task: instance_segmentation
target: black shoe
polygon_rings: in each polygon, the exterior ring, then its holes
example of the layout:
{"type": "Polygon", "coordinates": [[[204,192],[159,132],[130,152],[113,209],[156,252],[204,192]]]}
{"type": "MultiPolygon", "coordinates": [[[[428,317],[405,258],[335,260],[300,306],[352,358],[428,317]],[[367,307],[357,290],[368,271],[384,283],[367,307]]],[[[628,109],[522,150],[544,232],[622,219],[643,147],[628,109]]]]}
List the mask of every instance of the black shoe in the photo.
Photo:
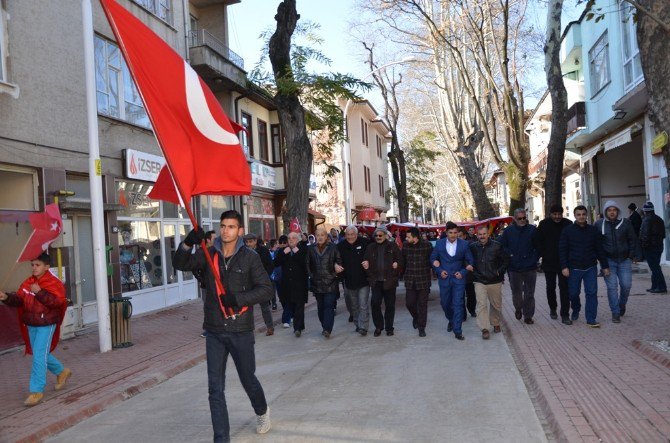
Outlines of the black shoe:
{"type": "Polygon", "coordinates": [[[557,314],[555,310],[552,310],[550,313],[550,318],[552,319],[556,319],[558,318],[557,314]]]}
{"type": "Polygon", "coordinates": [[[534,324],[534,320],[531,318],[525,318],[524,321],[524,323],[530,325],[534,324]]]}
{"type": "Polygon", "coordinates": [[[379,337],[381,334],[381,329],[375,329],[374,333],[374,337],[379,337]]]}
{"type": "Polygon", "coordinates": [[[464,340],[464,336],[461,334],[455,334],[455,338],[458,340],[464,340]]]}
{"type": "Polygon", "coordinates": [[[522,316],[522,314],[521,310],[515,310],[515,317],[517,320],[521,320],[522,316]]]}
{"type": "Polygon", "coordinates": [[[387,336],[392,336],[394,335],[394,331],[392,330],[386,332],[387,336]]]}
{"type": "Polygon", "coordinates": [[[348,322],[353,322],[353,317],[351,314],[348,319],[348,322]]]}
{"type": "Polygon", "coordinates": [[[322,330],[322,335],[325,336],[326,336],[327,332],[326,330],[322,330]]]}
{"type": "Polygon", "coordinates": [[[649,291],[650,293],[659,294],[667,294],[668,291],[666,290],[660,289],[657,289],[649,291]]]}
{"type": "Polygon", "coordinates": [[[562,319],[562,323],[566,325],[572,325],[572,320],[571,320],[567,317],[563,317],[562,319]]]}
{"type": "Polygon", "coordinates": [[[425,329],[421,328],[420,330],[419,328],[419,336],[422,337],[426,337],[425,329]]]}
{"type": "Polygon", "coordinates": [[[449,332],[453,331],[453,326],[451,322],[449,322],[447,328],[447,332],[449,332]]]}
{"type": "Polygon", "coordinates": [[[418,327],[418,321],[415,319],[413,319],[412,324],[414,329],[417,329],[418,327]]]}
{"type": "Polygon", "coordinates": [[[324,334],[323,334],[325,338],[330,338],[331,334],[331,332],[329,331],[324,331],[324,334]]]}
{"type": "Polygon", "coordinates": [[[477,317],[476,312],[471,312],[470,315],[471,317],[475,318],[477,317]]]}
{"type": "Polygon", "coordinates": [[[615,323],[621,323],[620,316],[619,314],[612,314],[612,322],[615,323]]]}
{"type": "Polygon", "coordinates": [[[272,304],[272,311],[277,311],[277,308],[278,310],[277,304],[272,304]]]}
{"type": "Polygon", "coordinates": [[[646,289],[646,292],[653,292],[657,289],[653,288],[648,288],[650,289],[646,289]]]}
{"type": "Polygon", "coordinates": [[[462,321],[464,322],[467,321],[467,313],[464,313],[462,321]]]}
{"type": "Polygon", "coordinates": [[[301,336],[301,332],[300,330],[296,330],[294,333],[296,337],[300,337],[301,336]]]}
{"type": "Polygon", "coordinates": [[[359,329],[357,332],[362,336],[366,336],[368,331],[365,329],[359,329]]]}
{"type": "Polygon", "coordinates": [[[572,321],[575,321],[579,319],[579,312],[575,312],[573,311],[571,318],[572,321]]]}
{"type": "Polygon", "coordinates": [[[626,310],[626,305],[624,304],[620,304],[620,315],[622,318],[625,314],[626,310]]]}

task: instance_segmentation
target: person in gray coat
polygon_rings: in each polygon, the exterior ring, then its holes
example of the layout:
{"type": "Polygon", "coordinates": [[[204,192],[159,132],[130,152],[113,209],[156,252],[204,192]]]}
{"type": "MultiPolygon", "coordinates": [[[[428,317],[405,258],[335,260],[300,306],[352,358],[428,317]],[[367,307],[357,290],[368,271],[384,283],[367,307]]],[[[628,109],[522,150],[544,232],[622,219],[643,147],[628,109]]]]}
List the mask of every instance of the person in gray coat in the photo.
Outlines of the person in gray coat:
{"type": "Polygon", "coordinates": [[[307,261],[311,284],[310,289],[314,294],[317,301],[317,305],[318,317],[322,326],[322,335],[328,339],[332,332],[334,321],[334,309],[336,300],[339,280],[338,282],[337,274],[343,271],[341,257],[336,245],[331,242],[324,227],[319,227],[316,231],[316,242],[308,247],[307,261]]]}
{"type": "Polygon", "coordinates": [[[632,283],[632,263],[637,263],[640,254],[637,237],[633,226],[629,219],[623,217],[621,208],[615,200],[608,200],[604,206],[604,218],[596,221],[593,225],[602,236],[603,247],[609,264],[610,273],[605,278],[610,309],[612,313],[612,323],[620,323],[620,317],[625,314],[626,306],[632,283]]]}

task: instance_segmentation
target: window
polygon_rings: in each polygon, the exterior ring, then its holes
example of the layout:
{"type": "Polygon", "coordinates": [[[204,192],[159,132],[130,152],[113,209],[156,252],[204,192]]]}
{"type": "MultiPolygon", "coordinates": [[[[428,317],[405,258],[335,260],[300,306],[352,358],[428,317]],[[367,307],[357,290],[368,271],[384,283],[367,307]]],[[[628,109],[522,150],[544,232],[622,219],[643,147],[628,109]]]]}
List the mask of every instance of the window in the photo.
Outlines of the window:
{"type": "Polygon", "coordinates": [[[273,156],[273,163],[282,163],[282,149],[281,130],[279,124],[273,124],[270,126],[271,136],[271,144],[273,156]]]}
{"type": "Polygon", "coordinates": [[[624,76],[624,87],[626,92],[643,80],[643,75],[641,66],[640,57],[636,34],[636,25],[633,19],[634,11],[634,7],[629,3],[623,0],[620,0],[621,21],[622,35],[623,58],[624,76]]]}
{"type": "Polygon", "coordinates": [[[135,125],[151,128],[150,122],[141,100],[140,95],[132,79],[126,64],[117,45],[96,35],[95,40],[95,69],[98,113],[123,120],[135,125]]]}
{"type": "Polygon", "coordinates": [[[31,169],[14,167],[3,167],[0,167],[0,188],[12,191],[0,193],[0,210],[16,210],[35,211],[40,207],[37,199],[38,191],[38,179],[37,172],[31,169]]]}
{"type": "Polygon", "coordinates": [[[2,7],[2,2],[0,2],[0,82],[7,82],[6,61],[5,63],[6,51],[5,44],[6,46],[5,37],[5,15],[4,10],[2,7]]]}
{"type": "Polygon", "coordinates": [[[349,162],[347,165],[348,178],[349,182],[349,189],[351,190],[353,189],[352,182],[351,165],[349,162]]]}
{"type": "Polygon", "coordinates": [[[382,139],[380,136],[376,135],[377,149],[377,154],[379,158],[382,158],[383,154],[383,144],[382,139]]]}
{"type": "Polygon", "coordinates": [[[134,0],[136,3],[160,19],[164,21],[169,24],[172,24],[172,19],[171,0],[134,0]]]}
{"type": "Polygon", "coordinates": [[[258,136],[260,156],[261,160],[267,162],[269,161],[268,138],[267,129],[267,123],[257,118],[258,136]]]}
{"type": "Polygon", "coordinates": [[[589,51],[590,80],[591,82],[591,97],[593,97],[599,93],[610,81],[610,74],[608,50],[609,48],[607,31],[606,30],[589,51]]]}
{"type": "Polygon", "coordinates": [[[119,231],[118,236],[120,267],[121,288],[123,293],[141,289],[149,288],[163,285],[162,255],[160,237],[161,223],[157,221],[139,220],[118,220],[119,231]]]}
{"type": "Polygon", "coordinates": [[[241,116],[241,125],[247,130],[242,132],[242,140],[241,140],[244,150],[248,157],[253,157],[254,153],[253,148],[252,118],[250,114],[248,114],[242,111],[241,116]]]}
{"type": "Polygon", "coordinates": [[[366,193],[371,191],[370,172],[370,169],[366,166],[364,166],[364,183],[366,193]]]}
{"type": "Polygon", "coordinates": [[[365,123],[362,117],[361,120],[361,125],[362,143],[365,144],[366,144],[365,126],[365,123]]]}
{"type": "Polygon", "coordinates": [[[364,127],[365,128],[364,130],[365,142],[364,142],[366,146],[369,146],[368,130],[368,126],[367,122],[365,122],[364,127]]]}
{"type": "Polygon", "coordinates": [[[384,181],[382,176],[380,174],[379,179],[379,195],[380,197],[384,197],[384,181]]]}

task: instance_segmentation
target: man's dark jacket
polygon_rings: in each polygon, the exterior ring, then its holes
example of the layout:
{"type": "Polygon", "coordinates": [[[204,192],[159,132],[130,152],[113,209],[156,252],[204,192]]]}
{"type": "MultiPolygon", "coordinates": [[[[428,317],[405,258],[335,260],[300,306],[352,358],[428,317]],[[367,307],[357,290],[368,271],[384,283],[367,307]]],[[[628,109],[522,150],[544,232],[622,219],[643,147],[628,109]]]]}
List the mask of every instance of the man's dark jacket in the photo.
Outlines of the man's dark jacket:
{"type": "Polygon", "coordinates": [[[308,247],[308,268],[311,281],[310,290],[316,294],[337,293],[339,280],[336,272],[334,268],[335,264],[342,265],[342,261],[338,250],[335,244],[328,242],[321,253],[316,243],[308,247]]]}
{"type": "Polygon", "coordinates": [[[235,295],[238,306],[247,306],[247,312],[234,318],[224,318],[217,299],[217,292],[213,274],[207,263],[203,250],[198,250],[195,254],[191,254],[191,248],[184,249],[180,243],[172,260],[174,268],[184,271],[201,271],[206,289],[203,329],[214,333],[233,332],[249,332],[254,330],[254,324],[253,305],[264,302],[268,302],[273,296],[274,288],[258,254],[244,245],[244,241],[240,238],[237,243],[235,253],[224,263],[223,245],[220,238],[216,238],[214,244],[209,250],[215,264],[218,260],[219,271],[225,291],[235,295]]]}
{"type": "Polygon", "coordinates": [[[366,273],[361,264],[364,259],[365,251],[368,245],[368,241],[362,237],[358,237],[352,245],[345,239],[341,241],[337,244],[337,248],[340,254],[344,271],[340,274],[343,278],[345,287],[351,290],[359,289],[369,285],[366,273]]]}
{"type": "Polygon", "coordinates": [[[509,255],[499,242],[490,239],[484,244],[478,241],[468,244],[473,257],[473,264],[474,270],[472,274],[474,278],[474,282],[481,283],[485,285],[494,284],[503,282],[505,273],[509,263],[509,255]]]}
{"type": "Polygon", "coordinates": [[[664,220],[658,216],[654,212],[649,215],[645,215],[642,221],[640,232],[640,244],[643,249],[663,249],[663,241],[666,235],[664,220]]]}
{"type": "Polygon", "coordinates": [[[599,219],[594,223],[594,227],[603,235],[602,240],[605,252],[609,260],[613,260],[619,262],[629,259],[636,259],[639,255],[637,237],[631,222],[627,219],[623,218],[612,221],[605,219],[599,219]]]}
{"type": "Polygon", "coordinates": [[[640,237],[639,236],[642,222],[642,218],[639,213],[635,209],[629,216],[628,218],[633,226],[636,236],[640,237]]]}
{"type": "Polygon", "coordinates": [[[535,233],[535,245],[542,259],[542,269],[551,272],[557,272],[561,270],[559,259],[559,252],[558,248],[560,236],[564,228],[572,224],[569,219],[563,218],[557,223],[548,217],[541,221],[538,226],[535,233]]]}
{"type": "Polygon", "coordinates": [[[308,281],[309,275],[307,265],[307,247],[298,242],[298,252],[293,252],[285,253],[283,249],[278,249],[275,253],[274,264],[281,267],[281,275],[279,296],[281,303],[307,303],[308,299],[308,281]]]}
{"type": "Polygon", "coordinates": [[[602,243],[602,236],[598,230],[592,225],[586,224],[583,227],[575,223],[566,227],[561,234],[559,245],[559,253],[561,269],[578,269],[583,270],[588,269],[596,265],[596,261],[600,262],[601,268],[605,269],[610,267],[602,243]]]}
{"type": "Polygon", "coordinates": [[[259,255],[263,266],[268,274],[268,276],[272,274],[274,270],[274,266],[272,257],[268,248],[258,244],[254,251],[259,255]]]}
{"type": "Polygon", "coordinates": [[[521,227],[514,223],[507,227],[500,238],[499,241],[508,253],[510,257],[509,270],[513,272],[519,272],[532,270],[536,269],[539,256],[539,254],[534,244],[534,239],[536,227],[529,224],[521,227]]]}
{"type": "Polygon", "coordinates": [[[402,271],[403,262],[401,252],[396,243],[388,240],[386,240],[380,244],[376,242],[371,242],[366,249],[364,259],[368,261],[369,265],[366,272],[370,286],[374,286],[379,281],[383,281],[383,288],[386,290],[397,287],[399,276],[402,271]],[[378,273],[378,258],[383,256],[383,273],[378,273]],[[398,265],[396,269],[391,268],[395,261],[398,265]]]}
{"type": "Polygon", "coordinates": [[[404,280],[406,288],[421,289],[427,289],[431,287],[432,279],[432,267],[430,258],[433,248],[430,242],[420,239],[416,245],[405,241],[403,246],[402,253],[404,264],[404,280]]]}

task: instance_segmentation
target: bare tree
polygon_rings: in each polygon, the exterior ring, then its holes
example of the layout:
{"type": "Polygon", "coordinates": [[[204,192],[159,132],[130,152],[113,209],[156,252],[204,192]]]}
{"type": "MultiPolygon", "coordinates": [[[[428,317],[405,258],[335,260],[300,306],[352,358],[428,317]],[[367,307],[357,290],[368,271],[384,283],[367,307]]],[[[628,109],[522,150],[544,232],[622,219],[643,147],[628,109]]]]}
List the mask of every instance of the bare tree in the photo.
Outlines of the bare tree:
{"type": "Polygon", "coordinates": [[[551,97],[552,108],[551,123],[551,133],[547,148],[548,152],[546,176],[544,186],[545,192],[544,213],[549,214],[552,205],[561,203],[562,197],[563,166],[567,136],[568,109],[567,92],[564,84],[560,61],[561,33],[561,19],[563,4],[563,0],[554,0],[549,3],[547,14],[547,21],[546,40],[544,49],[545,55],[545,71],[549,93],[551,97]]]}

